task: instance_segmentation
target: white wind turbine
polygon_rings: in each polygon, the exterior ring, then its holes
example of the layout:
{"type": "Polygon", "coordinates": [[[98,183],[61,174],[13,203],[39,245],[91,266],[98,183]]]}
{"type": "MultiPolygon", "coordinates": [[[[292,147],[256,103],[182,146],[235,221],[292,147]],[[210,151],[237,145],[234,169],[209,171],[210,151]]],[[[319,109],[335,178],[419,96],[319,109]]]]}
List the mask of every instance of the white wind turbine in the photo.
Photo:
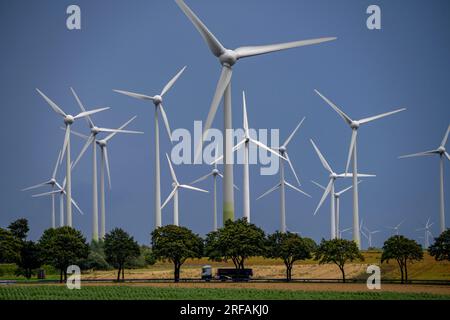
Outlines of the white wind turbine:
{"type": "Polygon", "coordinates": [[[101,152],[100,180],[100,213],[101,217],[100,222],[100,239],[104,239],[106,232],[106,216],[105,193],[105,166],[108,177],[108,182],[110,190],[111,188],[111,178],[109,161],[108,156],[108,151],[107,147],[110,140],[118,133],[122,133],[143,134],[143,132],[136,131],[122,130],[137,117],[134,116],[122,125],[118,129],[114,129],[109,135],[102,139],[98,140],[94,139],[95,143],[99,145],[101,152]]]}
{"type": "Polygon", "coordinates": [[[71,126],[75,120],[109,109],[109,107],[105,108],[96,109],[89,111],[84,111],[80,113],[75,116],[67,114],[55,103],[42,92],[38,88],[37,91],[46,101],[55,112],[64,118],[65,127],[66,127],[63,147],[61,156],[60,163],[66,154],[66,179],[67,183],[64,191],[67,195],[66,208],[67,221],[67,225],[71,227],[72,225],[72,208],[71,169],[71,163],[72,165],[71,157],[70,136],[71,126]]]}
{"type": "Polygon", "coordinates": [[[284,164],[284,160],[288,163],[293,174],[299,186],[300,186],[300,182],[297,174],[290,159],[288,154],[287,147],[291,140],[302,124],[306,117],[303,117],[296,127],[281,146],[279,148],[275,148],[275,150],[279,151],[282,157],[280,163],[280,170],[279,168],[280,176],[280,182],[276,186],[269,190],[264,194],[260,196],[257,200],[270,193],[280,187],[280,208],[281,230],[282,232],[286,232],[287,229],[286,224],[285,201],[285,184],[293,189],[302,193],[309,197],[310,195],[295,187],[285,181],[284,164]]]}
{"type": "MultiPolygon", "coordinates": [[[[99,133],[111,133],[115,132],[120,133],[141,133],[141,132],[125,130],[113,129],[105,128],[96,126],[90,116],[86,116],[86,120],[90,130],[90,134],[87,138],[87,140],[80,153],[73,164],[72,171],[91,144],[92,148],[92,152],[93,156],[92,161],[93,168],[92,173],[92,196],[93,202],[92,223],[92,240],[97,242],[99,238],[98,225],[98,208],[97,175],[97,165],[96,138],[99,133]]],[[[86,111],[81,101],[75,91],[71,87],[71,90],[82,112],[86,111]]]]}
{"type": "Polygon", "coordinates": [[[369,249],[371,246],[372,248],[372,238],[373,234],[375,234],[381,232],[380,230],[372,230],[374,231],[369,230],[366,226],[361,227],[365,230],[366,230],[367,234],[366,234],[362,232],[363,235],[367,238],[368,242],[369,249]]]}
{"type": "Polygon", "coordinates": [[[188,185],[179,183],[174,170],[168,154],[166,154],[167,159],[169,166],[171,175],[173,182],[172,184],[173,188],[172,192],[169,195],[163,204],[161,208],[162,210],[166,205],[172,198],[174,199],[173,204],[173,224],[177,226],[179,225],[178,199],[178,190],[181,189],[186,189],[208,193],[208,191],[188,185]]]}
{"type": "Polygon", "coordinates": [[[430,223],[430,219],[429,217],[424,227],[419,229],[416,229],[416,231],[424,231],[424,247],[425,249],[429,247],[430,245],[429,237],[433,238],[433,236],[430,230],[431,226],[435,223],[430,223]]]}
{"type": "Polygon", "coordinates": [[[170,142],[171,140],[171,131],[166,113],[162,104],[164,95],[169,91],[186,68],[186,66],[184,66],[165,86],[162,90],[159,95],[150,96],[121,90],[113,90],[113,91],[135,98],[143,100],[152,101],[155,107],[154,119],[155,123],[155,199],[155,208],[154,206],[155,214],[155,228],[160,227],[161,225],[161,194],[160,171],[160,157],[159,138],[159,134],[158,111],[161,113],[170,142]]]}
{"type": "MultiPolygon", "coordinates": [[[[336,221],[335,198],[335,189],[334,185],[337,178],[348,178],[353,175],[348,173],[343,173],[339,174],[335,173],[312,139],[310,140],[321,162],[323,167],[329,172],[329,182],[315,211],[314,212],[314,216],[316,214],[328,195],[330,193],[330,199],[331,209],[330,213],[331,229],[331,236],[330,234],[331,239],[335,239],[337,234],[336,231],[336,221]]],[[[375,177],[375,175],[369,174],[357,174],[357,177],[375,177]]]]}
{"type": "MultiPolygon", "coordinates": [[[[223,174],[219,171],[217,167],[217,163],[214,163],[214,166],[211,172],[197,179],[190,183],[192,185],[197,183],[203,181],[212,176],[213,178],[213,227],[213,231],[217,231],[218,227],[217,214],[217,177],[219,177],[223,179],[223,174]]],[[[233,187],[238,190],[237,185],[233,187]]],[[[217,146],[216,149],[217,151],[217,146]]]]}
{"type": "MultiPolygon", "coordinates": [[[[287,160],[286,158],[270,148],[261,142],[255,139],[251,138],[249,130],[246,102],[245,92],[243,90],[243,122],[244,136],[242,140],[233,147],[232,152],[235,152],[243,147],[244,154],[243,173],[243,217],[247,218],[247,221],[250,222],[250,190],[249,167],[249,151],[250,143],[254,144],[257,147],[261,148],[274,154],[282,159],[287,160]]],[[[214,161],[215,163],[223,159],[223,156],[221,156],[214,161]]]]}
{"type": "Polygon", "coordinates": [[[400,223],[393,227],[388,227],[386,228],[391,229],[396,233],[394,234],[399,235],[399,229],[401,225],[406,221],[404,220],[403,219],[400,223]]]}
{"type": "MultiPolygon", "coordinates": [[[[283,50],[303,46],[317,44],[323,42],[334,40],[337,38],[324,38],[307,40],[278,44],[258,46],[248,46],[242,47],[232,50],[225,48],[221,43],[210,31],[206,26],[188,6],[181,0],[176,0],[177,4],[193,24],[207,44],[212,54],[218,58],[222,66],[222,70],[204,127],[202,137],[204,137],[211,126],[223,96],[224,104],[224,128],[223,132],[227,132],[232,129],[231,100],[231,88],[232,66],[240,59],[254,56],[283,50]]],[[[233,142],[231,138],[224,134],[224,177],[223,200],[223,222],[229,219],[234,220],[233,169],[232,156],[232,146],[233,142]]],[[[202,150],[202,144],[200,141],[196,152],[195,159],[198,158],[202,150]]]]}
{"type": "MultiPolygon", "coordinates": [[[[56,179],[57,170],[59,165],[61,155],[61,151],[59,151],[58,157],[53,170],[52,175],[50,179],[42,183],[29,187],[22,189],[22,191],[26,191],[31,190],[45,186],[49,185],[53,191],[57,184],[56,179]]],[[[51,218],[51,222],[52,228],[56,228],[56,223],[55,202],[55,194],[52,194],[51,197],[52,205],[51,218]]]]}
{"type": "MultiPolygon", "coordinates": [[[[56,180],[55,183],[55,187],[58,189],[56,190],[44,193],[32,195],[32,197],[52,196],[52,198],[57,194],[61,195],[60,196],[60,201],[59,205],[60,209],[60,227],[64,226],[64,195],[66,198],[66,202],[69,201],[67,196],[66,189],[67,185],[66,184],[67,179],[64,179],[62,187],[56,180]]],[[[71,202],[75,207],[81,215],[84,215],[83,211],[82,211],[77,203],[73,197],[70,200],[71,202]]]]}
{"type": "Polygon", "coordinates": [[[446,151],[445,146],[447,142],[450,130],[450,125],[449,125],[442,141],[440,145],[437,149],[418,153],[402,156],[398,158],[406,158],[411,157],[424,156],[439,155],[440,159],[440,231],[441,233],[445,231],[445,225],[446,227],[445,218],[444,193],[444,155],[450,161],[450,154],[446,151]]]}
{"type": "MultiPolygon", "coordinates": [[[[350,186],[338,192],[334,192],[335,206],[335,218],[336,232],[336,236],[340,237],[340,231],[339,233],[340,227],[340,199],[341,195],[352,188],[354,186],[350,186]]],[[[317,186],[323,190],[326,190],[326,187],[314,181],[310,181],[313,183],[317,186]]],[[[362,182],[362,180],[361,180],[357,182],[359,183],[358,184],[362,182]]]]}
{"type": "Polygon", "coordinates": [[[332,102],[324,96],[317,90],[314,91],[328,104],[333,108],[344,121],[348,124],[352,131],[352,134],[349,149],[345,172],[348,173],[349,164],[351,159],[353,159],[353,229],[353,239],[357,244],[359,248],[361,248],[360,243],[359,218],[359,202],[357,181],[358,179],[357,172],[358,174],[357,161],[357,135],[359,127],[362,125],[387,116],[406,110],[406,108],[399,109],[389,112],[357,120],[352,119],[340,109],[332,102]]]}
{"type": "Polygon", "coordinates": [[[338,231],[339,237],[339,239],[342,239],[342,234],[346,232],[348,232],[352,230],[352,227],[348,227],[350,228],[343,229],[338,231]]]}

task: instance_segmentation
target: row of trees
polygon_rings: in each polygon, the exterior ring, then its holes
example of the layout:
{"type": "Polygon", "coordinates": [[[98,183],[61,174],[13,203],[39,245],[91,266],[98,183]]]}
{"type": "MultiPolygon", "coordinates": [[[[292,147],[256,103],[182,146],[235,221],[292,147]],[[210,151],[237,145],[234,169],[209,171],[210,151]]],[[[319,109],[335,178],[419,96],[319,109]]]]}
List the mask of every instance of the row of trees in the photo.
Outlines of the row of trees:
{"type": "MultiPolygon", "coordinates": [[[[185,227],[169,225],[158,228],[153,231],[151,248],[139,245],[131,236],[121,229],[116,228],[106,235],[104,241],[88,244],[80,231],[69,227],[64,227],[46,230],[37,243],[27,241],[28,223],[26,219],[20,219],[10,224],[8,229],[0,229],[0,263],[17,263],[18,273],[28,278],[33,275],[33,271],[45,264],[50,265],[59,270],[61,283],[67,279],[66,271],[68,266],[74,264],[78,265],[83,269],[107,269],[113,267],[117,269],[117,280],[124,279],[124,269],[128,267],[149,265],[155,263],[157,259],[174,263],[174,280],[179,281],[181,267],[187,259],[206,257],[214,261],[232,261],[236,269],[244,269],[248,258],[258,256],[280,259],[285,263],[287,281],[292,280],[292,270],[295,262],[313,258],[321,264],[332,263],[337,264],[345,283],[345,263],[365,260],[355,242],[343,239],[324,240],[317,244],[313,240],[294,233],[286,233],[276,232],[267,236],[262,229],[244,219],[227,221],[223,227],[206,235],[205,240],[185,227]]],[[[423,259],[423,250],[417,242],[397,234],[385,241],[383,248],[381,263],[395,260],[398,264],[403,284],[408,279],[407,264],[423,259]]],[[[429,253],[437,260],[450,260],[450,230],[447,230],[438,237],[429,249],[429,253]]]]}

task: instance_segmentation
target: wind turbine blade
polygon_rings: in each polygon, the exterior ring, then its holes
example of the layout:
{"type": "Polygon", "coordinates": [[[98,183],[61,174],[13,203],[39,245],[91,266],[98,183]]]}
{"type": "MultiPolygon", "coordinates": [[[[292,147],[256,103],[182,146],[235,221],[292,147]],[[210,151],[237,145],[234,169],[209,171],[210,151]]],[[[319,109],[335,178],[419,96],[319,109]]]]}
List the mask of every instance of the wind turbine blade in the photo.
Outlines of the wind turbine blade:
{"type": "Polygon", "coordinates": [[[72,196],[71,201],[71,202],[75,207],[81,215],[84,215],[83,211],[82,211],[77,203],[72,196]]]}
{"type": "Polygon", "coordinates": [[[292,172],[294,175],[297,182],[299,186],[301,185],[300,181],[294,168],[289,156],[287,152],[285,152],[285,156],[292,172]]]}
{"type": "Polygon", "coordinates": [[[162,205],[161,208],[162,209],[166,206],[168,202],[172,199],[174,195],[177,190],[178,186],[174,187],[174,188],[169,195],[162,205]]]}
{"type": "Polygon", "coordinates": [[[450,154],[447,152],[445,152],[445,154],[448,160],[450,161],[450,154]]]}
{"type": "Polygon", "coordinates": [[[82,156],[83,156],[87,149],[91,144],[95,138],[93,137],[95,136],[91,135],[84,145],[80,153],[73,164],[72,169],[74,169],[74,168],[80,160],[82,156]]]}
{"type": "Polygon", "coordinates": [[[209,48],[214,55],[218,57],[224,53],[226,49],[223,46],[217,39],[209,30],[206,26],[188,6],[181,0],[176,0],[176,3],[193,24],[198,31],[206,42],[209,48]]]}
{"type": "Polygon", "coordinates": [[[328,104],[337,112],[346,123],[350,125],[352,123],[352,119],[339,108],[332,102],[324,96],[317,90],[315,89],[314,91],[328,104]]]}
{"type": "Polygon", "coordinates": [[[264,144],[258,141],[251,138],[249,138],[249,141],[255,144],[261,148],[267,151],[272,153],[280,158],[285,160],[287,161],[286,157],[283,156],[277,152],[270,148],[264,144]]]}
{"type": "Polygon", "coordinates": [[[207,173],[209,174],[204,175],[199,178],[195,180],[190,183],[191,185],[203,181],[208,178],[208,177],[212,175],[212,173],[207,173]]]}
{"type": "Polygon", "coordinates": [[[88,111],[79,113],[79,114],[74,117],[74,119],[78,119],[84,117],[88,117],[90,115],[103,111],[110,109],[110,107],[104,107],[106,108],[101,108],[88,111]]]}
{"type": "Polygon", "coordinates": [[[311,182],[323,190],[326,190],[326,187],[313,180],[311,180],[311,182]]]}
{"type": "Polygon", "coordinates": [[[62,154],[60,158],[60,164],[62,163],[66,150],[68,143],[68,142],[70,138],[70,125],[66,125],[66,127],[64,141],[63,145],[62,154]]]}
{"type": "MultiPolygon", "coordinates": [[[[70,90],[71,88],[72,93],[74,96],[82,112],[86,112],[86,110],[83,105],[81,101],[73,88],[71,86],[70,90]]],[[[95,126],[92,120],[89,115],[86,118],[86,120],[90,128],[93,128],[95,126]]]]}
{"type": "Polygon", "coordinates": [[[316,214],[325,200],[327,196],[330,192],[332,187],[333,182],[334,181],[330,180],[326,188],[318,205],[313,215],[317,215],[316,214]]]}
{"type": "MultiPolygon", "coordinates": [[[[72,134],[85,140],[89,139],[90,136],[83,134],[73,130],[72,128],[71,130],[71,134],[72,134]]],[[[61,127],[60,128],[60,129],[65,131],[66,129],[67,128],[61,127]]]]}
{"type": "Polygon", "coordinates": [[[238,54],[238,58],[243,58],[274,52],[293,48],[303,46],[318,44],[324,42],[331,41],[336,39],[336,37],[324,37],[326,38],[321,38],[305,40],[289,42],[287,43],[283,43],[268,45],[254,46],[250,46],[240,47],[234,50],[238,54]]]}
{"type": "Polygon", "coordinates": [[[142,94],[130,92],[129,91],[119,90],[114,89],[113,91],[117,93],[119,93],[131,97],[143,100],[149,100],[153,101],[155,99],[151,96],[150,96],[142,94]]]}
{"type": "Polygon", "coordinates": [[[352,132],[350,144],[348,154],[346,166],[345,173],[348,173],[348,170],[353,152],[357,137],[357,132],[359,132],[355,129],[352,129],[352,132]]]}
{"type": "Polygon", "coordinates": [[[169,137],[169,140],[172,141],[172,137],[171,130],[169,124],[168,118],[166,114],[162,104],[159,104],[159,107],[163,120],[166,130],[167,133],[169,137]]]}
{"type": "MultiPolygon", "coordinates": [[[[220,173],[218,173],[218,176],[223,179],[225,177],[220,173]]],[[[237,190],[239,191],[240,189],[234,184],[233,183],[233,187],[237,190]]]]}
{"type": "Polygon", "coordinates": [[[52,179],[55,179],[56,177],[58,167],[60,162],[61,154],[61,152],[62,154],[61,149],[58,154],[58,157],[54,167],[54,169],[52,173],[52,179]]]}
{"type": "Polygon", "coordinates": [[[21,190],[22,191],[26,191],[35,189],[40,187],[47,186],[49,183],[49,181],[42,183],[28,187],[21,190]]]}
{"type": "Polygon", "coordinates": [[[52,191],[39,194],[32,195],[32,197],[39,197],[46,196],[58,193],[61,191],[59,190],[54,190],[56,191],[52,191]]]}
{"type": "Polygon", "coordinates": [[[300,127],[304,121],[306,117],[303,117],[301,121],[300,121],[296,127],[292,132],[288,138],[286,140],[283,145],[283,147],[287,147],[287,146],[293,137],[300,127]]]}
{"type": "Polygon", "coordinates": [[[405,109],[407,108],[403,108],[388,112],[378,115],[362,119],[358,121],[360,124],[364,124],[381,118],[391,115],[392,115],[399,112],[407,110],[405,109]]]}
{"type": "Polygon", "coordinates": [[[67,116],[66,113],[49,98],[42,92],[38,89],[36,87],[37,92],[42,96],[55,112],[64,117],[67,116]]]}
{"type": "MultiPolygon", "coordinates": [[[[236,152],[239,149],[245,144],[246,140],[245,139],[241,141],[232,148],[232,153],[236,152]]],[[[217,163],[223,159],[223,155],[221,155],[221,156],[215,159],[211,164],[212,166],[212,164],[216,165],[217,163]]]]}
{"type": "Polygon", "coordinates": [[[162,96],[169,91],[174,84],[184,71],[186,68],[186,66],[184,66],[170,81],[166,84],[162,91],[160,95],[162,96]]]}
{"type": "Polygon", "coordinates": [[[209,193],[209,191],[202,189],[190,186],[191,185],[189,185],[182,184],[178,186],[181,188],[188,189],[201,192],[208,193],[209,193]]]}
{"type": "MultiPolygon", "coordinates": [[[[138,116],[134,116],[126,122],[121,126],[117,129],[119,130],[122,130],[123,129],[137,117],[138,116]]],[[[113,132],[104,139],[106,142],[110,140],[113,136],[114,136],[119,132],[113,132]]]]}
{"type": "Polygon", "coordinates": [[[111,179],[110,168],[108,156],[107,146],[104,146],[103,148],[104,152],[104,156],[106,168],[108,179],[109,189],[111,189],[111,179]]]}
{"type": "Polygon", "coordinates": [[[176,177],[175,172],[172,166],[172,164],[169,157],[167,153],[166,152],[166,157],[169,165],[170,171],[173,181],[177,184],[178,184],[178,181],[176,177]]]}
{"type": "MultiPolygon", "coordinates": [[[[216,113],[225,90],[229,83],[231,79],[232,73],[232,69],[228,67],[224,66],[221,73],[212,102],[210,108],[203,130],[202,139],[203,139],[207,132],[210,128],[214,119],[216,113]]],[[[203,144],[199,143],[199,148],[197,149],[195,159],[197,159],[201,151],[200,146],[203,144]]]]}
{"type": "Polygon", "coordinates": [[[440,146],[442,147],[446,147],[444,146],[446,145],[450,130],[450,125],[449,125],[445,134],[442,141],[440,146]]]}
{"type": "Polygon", "coordinates": [[[311,196],[307,193],[296,187],[289,183],[285,181],[284,182],[285,184],[292,189],[298,192],[303,194],[308,197],[311,198],[311,196]]]}
{"type": "Polygon", "coordinates": [[[245,133],[246,137],[249,137],[249,131],[248,118],[247,113],[246,100],[245,93],[243,90],[242,94],[243,102],[243,126],[245,133]]]}
{"type": "Polygon", "coordinates": [[[258,197],[256,200],[258,200],[266,196],[274,191],[280,187],[281,185],[282,184],[278,183],[273,187],[271,188],[267,191],[258,197]]]}
{"type": "MultiPolygon", "coordinates": [[[[336,193],[338,195],[340,195],[344,193],[353,188],[352,184],[351,186],[348,187],[336,193]]],[[[362,181],[358,181],[358,185],[360,182],[362,181]]]]}
{"type": "Polygon", "coordinates": [[[429,150],[431,151],[427,151],[411,154],[405,155],[398,157],[399,159],[412,157],[425,156],[430,156],[435,154],[439,154],[439,151],[437,150],[429,150]]]}
{"type": "Polygon", "coordinates": [[[312,144],[323,166],[329,173],[333,173],[333,171],[331,167],[328,163],[325,158],[322,154],[319,149],[316,145],[312,139],[310,139],[310,141],[312,144]]]}
{"type": "Polygon", "coordinates": [[[126,130],[113,129],[105,128],[99,128],[99,130],[100,132],[111,133],[115,132],[116,133],[136,134],[141,134],[145,133],[140,131],[126,130]]]}

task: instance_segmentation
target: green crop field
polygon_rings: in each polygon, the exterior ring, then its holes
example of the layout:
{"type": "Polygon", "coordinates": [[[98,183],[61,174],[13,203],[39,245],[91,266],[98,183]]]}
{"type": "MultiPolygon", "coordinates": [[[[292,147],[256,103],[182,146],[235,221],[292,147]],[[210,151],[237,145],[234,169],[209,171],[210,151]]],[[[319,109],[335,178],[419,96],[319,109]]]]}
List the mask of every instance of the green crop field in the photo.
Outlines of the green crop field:
{"type": "Polygon", "coordinates": [[[149,287],[125,286],[86,286],[79,290],[69,290],[65,286],[49,285],[44,286],[6,286],[0,287],[0,300],[119,300],[173,300],[186,299],[205,300],[209,299],[238,300],[266,299],[275,300],[340,300],[344,299],[361,300],[373,299],[396,300],[415,299],[450,300],[450,295],[444,295],[421,293],[370,292],[309,292],[303,291],[281,290],[239,289],[197,288],[171,288],[149,287]]]}

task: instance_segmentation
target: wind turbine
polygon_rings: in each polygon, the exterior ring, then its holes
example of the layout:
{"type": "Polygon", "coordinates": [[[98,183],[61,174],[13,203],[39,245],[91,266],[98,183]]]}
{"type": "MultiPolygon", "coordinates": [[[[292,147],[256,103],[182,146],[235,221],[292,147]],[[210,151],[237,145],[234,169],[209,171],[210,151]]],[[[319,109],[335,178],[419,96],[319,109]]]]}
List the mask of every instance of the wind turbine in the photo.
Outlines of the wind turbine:
{"type": "Polygon", "coordinates": [[[429,247],[430,245],[429,237],[431,236],[433,239],[433,236],[430,230],[431,226],[435,223],[431,223],[430,225],[430,219],[429,217],[424,227],[419,229],[416,229],[416,231],[424,231],[424,247],[425,249],[429,247]]]}
{"type": "MultiPolygon", "coordinates": [[[[316,214],[328,195],[330,193],[330,199],[331,209],[330,213],[331,229],[331,239],[335,239],[337,234],[336,231],[337,230],[336,225],[336,221],[335,198],[334,196],[335,192],[335,183],[336,179],[341,178],[348,178],[352,176],[352,174],[344,173],[339,174],[335,173],[312,139],[310,140],[321,162],[323,167],[329,172],[329,182],[315,211],[314,212],[314,216],[316,214]]],[[[357,174],[356,177],[375,177],[375,175],[369,174],[357,174]]]]}
{"type": "Polygon", "coordinates": [[[172,177],[173,183],[172,182],[173,189],[163,204],[161,208],[162,210],[168,202],[173,198],[174,199],[173,204],[173,224],[177,226],[179,225],[178,199],[178,190],[181,189],[187,189],[201,192],[208,193],[208,191],[188,185],[179,183],[174,171],[172,164],[167,153],[166,154],[167,160],[169,165],[170,171],[172,177]]]}
{"type": "MultiPolygon", "coordinates": [[[[334,192],[335,206],[335,218],[336,232],[336,236],[340,237],[339,228],[340,230],[340,199],[341,195],[352,188],[352,186],[350,186],[338,192],[334,192]]],[[[320,188],[325,191],[326,187],[314,181],[310,181],[320,188]]],[[[359,183],[358,184],[362,182],[362,180],[361,180],[357,182],[359,183]]]]}
{"type": "Polygon", "coordinates": [[[353,239],[357,244],[359,248],[361,248],[360,243],[359,218],[359,202],[357,180],[358,180],[357,159],[357,135],[359,127],[362,125],[387,116],[406,110],[406,108],[399,109],[389,112],[357,120],[352,119],[340,109],[332,102],[324,96],[317,90],[314,91],[328,104],[333,108],[344,121],[348,124],[352,131],[352,132],[345,172],[348,173],[349,163],[353,155],[353,229],[353,239]]]}
{"type": "Polygon", "coordinates": [[[396,235],[399,235],[399,228],[405,221],[406,220],[402,220],[400,223],[393,227],[388,227],[386,228],[394,230],[396,235]]]}
{"type": "Polygon", "coordinates": [[[109,163],[107,146],[110,140],[118,133],[124,133],[143,134],[143,132],[124,130],[123,129],[137,117],[135,116],[116,129],[103,139],[99,140],[94,139],[95,143],[99,145],[101,152],[100,182],[100,210],[101,214],[100,225],[100,238],[104,239],[106,232],[106,217],[105,194],[105,166],[107,171],[109,188],[111,189],[111,182],[110,167],[109,163]]]}
{"type": "Polygon", "coordinates": [[[53,110],[55,112],[64,118],[65,127],[66,127],[63,147],[61,156],[60,161],[61,163],[64,156],[66,152],[66,179],[67,183],[64,191],[67,195],[66,208],[67,221],[67,225],[71,227],[72,225],[72,206],[71,175],[71,168],[72,160],[71,162],[70,134],[71,126],[75,120],[86,117],[95,113],[109,109],[109,107],[105,108],[96,109],[89,111],[84,111],[74,116],[67,114],[54,102],[38,89],[36,88],[37,92],[43,97],[53,110]]]}
{"type": "MultiPolygon", "coordinates": [[[[219,59],[222,69],[220,76],[203,130],[202,138],[198,146],[195,157],[197,160],[202,150],[202,141],[211,126],[223,96],[224,104],[224,128],[223,132],[228,133],[232,128],[231,101],[231,88],[232,66],[240,59],[302,46],[317,44],[323,42],[334,40],[337,38],[324,38],[307,40],[278,44],[258,46],[248,46],[242,47],[232,50],[225,48],[206,26],[188,6],[181,0],[176,0],[177,4],[184,13],[193,24],[207,44],[212,54],[219,59]]],[[[232,138],[224,134],[224,177],[223,200],[223,221],[230,220],[234,220],[233,170],[232,155],[232,138]]]]}
{"type": "MultiPolygon", "coordinates": [[[[61,155],[61,151],[59,151],[58,157],[53,170],[52,175],[50,179],[42,183],[29,187],[22,189],[22,191],[26,191],[31,190],[45,186],[49,185],[53,191],[57,183],[56,178],[57,171],[59,164],[61,155]]],[[[56,228],[56,224],[55,203],[55,194],[52,194],[51,197],[52,205],[51,218],[51,222],[52,228],[56,228]]]]}
{"type": "MultiPolygon", "coordinates": [[[[98,203],[97,180],[97,166],[96,143],[96,138],[99,133],[110,133],[114,132],[127,133],[139,133],[141,132],[134,131],[122,130],[105,128],[96,126],[90,116],[86,116],[86,120],[90,130],[90,134],[87,139],[87,140],[80,153],[76,159],[72,167],[72,171],[77,164],[90,145],[92,146],[92,156],[93,154],[92,163],[93,167],[92,174],[92,191],[93,207],[92,222],[93,222],[92,229],[92,241],[98,241],[98,203]]],[[[72,87],[71,90],[82,112],[86,111],[81,101],[76,93],[72,87]]]]}
{"type": "Polygon", "coordinates": [[[363,235],[367,238],[368,242],[368,247],[371,248],[372,246],[372,238],[373,234],[375,234],[381,232],[380,230],[376,230],[372,231],[367,228],[368,227],[363,226],[362,228],[366,230],[367,234],[362,232],[363,235]]]}
{"type": "Polygon", "coordinates": [[[155,228],[161,227],[161,194],[160,171],[160,159],[159,138],[159,134],[158,111],[161,113],[170,142],[171,140],[171,131],[166,113],[162,104],[164,95],[169,91],[177,80],[181,75],[186,68],[186,66],[184,66],[165,86],[162,90],[158,95],[151,96],[120,90],[113,90],[113,91],[135,98],[143,100],[152,101],[155,107],[154,119],[155,123],[155,208],[155,228]]]}
{"type": "MultiPolygon", "coordinates": [[[[236,151],[243,147],[244,149],[243,178],[243,215],[250,223],[250,192],[249,169],[249,147],[251,143],[258,147],[270,152],[283,159],[287,160],[286,158],[259,141],[250,137],[246,104],[245,92],[243,91],[242,97],[243,99],[243,120],[244,136],[242,140],[233,147],[232,152],[236,151]]],[[[223,155],[214,161],[215,163],[223,159],[223,155]]]]}
{"type": "MultiPolygon", "coordinates": [[[[214,161],[214,166],[211,172],[207,174],[202,176],[190,183],[192,185],[197,183],[203,181],[212,176],[213,178],[213,202],[214,200],[213,209],[213,231],[217,231],[218,226],[217,217],[217,177],[219,177],[223,179],[223,174],[218,170],[216,161],[215,163],[214,161]]],[[[233,187],[238,190],[237,185],[233,187]]],[[[216,149],[217,151],[217,146],[216,149]]]]}
{"type": "MultiPolygon", "coordinates": [[[[58,189],[56,190],[39,194],[32,195],[32,197],[37,197],[50,196],[54,197],[54,195],[59,194],[60,196],[60,227],[64,226],[64,196],[66,196],[66,201],[69,201],[67,196],[66,187],[67,187],[66,183],[67,179],[64,179],[63,186],[61,186],[56,180],[55,183],[55,187],[58,189]]],[[[71,198],[70,200],[71,202],[75,207],[81,215],[84,215],[83,211],[80,208],[75,199],[71,198]]]]}
{"type": "Polygon", "coordinates": [[[447,142],[450,130],[450,125],[449,125],[446,132],[440,145],[437,149],[418,153],[402,156],[398,158],[406,158],[411,157],[424,156],[439,155],[440,159],[440,231],[441,233],[445,231],[445,225],[446,227],[445,218],[444,195],[444,155],[450,161],[450,154],[446,151],[445,146],[447,142]]]}
{"type": "Polygon", "coordinates": [[[344,233],[352,230],[352,227],[348,227],[350,228],[343,229],[338,231],[339,237],[339,239],[342,239],[342,234],[344,233]]]}

